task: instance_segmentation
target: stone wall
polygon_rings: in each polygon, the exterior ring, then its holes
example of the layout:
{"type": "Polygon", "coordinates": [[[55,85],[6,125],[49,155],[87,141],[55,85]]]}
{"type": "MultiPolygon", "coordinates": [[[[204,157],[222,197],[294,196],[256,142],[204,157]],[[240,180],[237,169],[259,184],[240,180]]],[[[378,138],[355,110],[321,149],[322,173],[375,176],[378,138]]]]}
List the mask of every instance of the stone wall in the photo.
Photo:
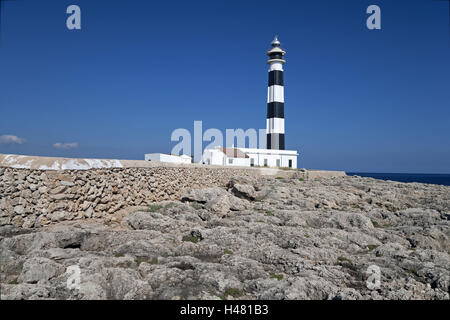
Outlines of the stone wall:
{"type": "Polygon", "coordinates": [[[261,174],[261,170],[202,167],[164,167],[160,166],[151,168],[123,168],[76,170],[62,170],[58,171],[44,170],[23,169],[0,167],[0,225],[11,224],[25,228],[29,228],[43,226],[57,221],[90,218],[104,218],[112,216],[123,208],[137,206],[146,206],[155,201],[178,199],[185,188],[197,188],[218,185],[225,185],[233,175],[244,175],[257,176],[261,174]]]}

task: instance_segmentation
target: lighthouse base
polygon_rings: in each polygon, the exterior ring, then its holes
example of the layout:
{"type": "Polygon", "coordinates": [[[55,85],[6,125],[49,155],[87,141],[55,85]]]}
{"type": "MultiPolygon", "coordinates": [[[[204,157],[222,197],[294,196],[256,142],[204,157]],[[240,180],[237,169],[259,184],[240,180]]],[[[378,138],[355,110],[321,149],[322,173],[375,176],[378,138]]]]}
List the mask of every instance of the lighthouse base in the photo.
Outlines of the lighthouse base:
{"type": "Polygon", "coordinates": [[[267,136],[266,144],[267,142],[267,148],[269,149],[284,150],[285,148],[285,137],[284,133],[267,133],[266,138],[267,136]]]}
{"type": "Polygon", "coordinates": [[[205,149],[202,158],[202,163],[212,165],[235,166],[265,167],[282,168],[297,168],[297,162],[298,152],[294,150],[257,149],[255,148],[229,148],[217,147],[213,149],[205,149]]]}

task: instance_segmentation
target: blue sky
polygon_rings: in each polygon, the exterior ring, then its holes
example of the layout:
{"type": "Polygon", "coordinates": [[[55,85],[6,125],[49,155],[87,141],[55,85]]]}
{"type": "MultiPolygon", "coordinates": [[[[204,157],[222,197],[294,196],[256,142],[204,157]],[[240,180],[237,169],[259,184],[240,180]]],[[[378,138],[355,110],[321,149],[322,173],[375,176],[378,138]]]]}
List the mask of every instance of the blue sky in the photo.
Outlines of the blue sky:
{"type": "Polygon", "coordinates": [[[299,167],[374,172],[407,172],[450,173],[450,42],[448,2],[428,0],[262,1],[233,1],[55,0],[2,0],[0,54],[0,135],[13,135],[25,140],[0,139],[0,152],[49,156],[142,159],[146,152],[170,152],[175,143],[170,141],[171,132],[178,127],[193,130],[193,120],[203,120],[203,128],[264,128],[266,117],[267,77],[266,52],[274,35],[278,34],[286,54],[285,80],[286,147],[300,151],[299,167]],[[79,5],[82,12],[82,30],[71,31],[66,28],[66,8],[73,3],[79,5]],[[373,3],[381,7],[382,30],[366,29],[366,8],[373,3]]]}

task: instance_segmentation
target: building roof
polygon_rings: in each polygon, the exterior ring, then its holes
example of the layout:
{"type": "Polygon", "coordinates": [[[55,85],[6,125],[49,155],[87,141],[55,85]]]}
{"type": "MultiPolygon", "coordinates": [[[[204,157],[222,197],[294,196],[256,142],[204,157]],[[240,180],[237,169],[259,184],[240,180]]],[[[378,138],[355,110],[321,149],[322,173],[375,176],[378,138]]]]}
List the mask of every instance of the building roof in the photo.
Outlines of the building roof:
{"type": "Polygon", "coordinates": [[[227,157],[232,158],[248,158],[250,157],[243,152],[236,148],[229,148],[221,147],[219,150],[223,152],[227,157]]]}

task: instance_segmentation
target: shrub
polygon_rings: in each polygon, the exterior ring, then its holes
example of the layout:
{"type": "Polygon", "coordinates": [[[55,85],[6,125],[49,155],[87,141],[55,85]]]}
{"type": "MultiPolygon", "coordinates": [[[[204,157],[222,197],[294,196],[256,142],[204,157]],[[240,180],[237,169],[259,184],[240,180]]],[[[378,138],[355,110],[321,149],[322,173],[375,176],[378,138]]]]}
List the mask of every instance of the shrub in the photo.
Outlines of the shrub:
{"type": "Polygon", "coordinates": [[[182,240],[183,242],[187,242],[198,243],[199,239],[199,238],[194,236],[188,235],[184,236],[183,236],[182,240]]]}
{"type": "Polygon", "coordinates": [[[407,273],[413,276],[418,276],[418,274],[416,270],[410,269],[405,270],[407,273]]]}
{"type": "Polygon", "coordinates": [[[196,202],[191,202],[190,204],[194,209],[198,210],[203,208],[203,207],[200,203],[196,202]]]}
{"type": "Polygon", "coordinates": [[[146,262],[144,263],[153,264],[158,264],[158,259],[155,257],[154,257],[150,260],[146,257],[139,257],[135,258],[136,265],[139,267],[141,263],[146,262]]]}
{"type": "Polygon", "coordinates": [[[178,204],[174,202],[171,202],[167,204],[163,207],[166,209],[174,207],[178,204]]]}
{"type": "Polygon", "coordinates": [[[279,281],[283,279],[283,275],[281,274],[277,274],[271,273],[270,276],[270,278],[273,278],[278,280],[279,281]]]}
{"type": "Polygon", "coordinates": [[[343,263],[351,263],[351,261],[347,258],[341,256],[340,255],[337,259],[338,262],[343,263]]]}
{"type": "Polygon", "coordinates": [[[219,297],[223,300],[224,300],[229,296],[231,296],[235,298],[243,296],[243,292],[239,289],[235,288],[226,288],[226,289],[223,295],[219,297]]]}
{"type": "Polygon", "coordinates": [[[224,254],[232,255],[234,253],[230,250],[226,249],[224,250],[224,254]]]}
{"type": "Polygon", "coordinates": [[[148,212],[153,212],[151,213],[157,212],[164,207],[161,205],[151,205],[149,206],[143,211],[148,212]]]}
{"type": "Polygon", "coordinates": [[[137,257],[135,260],[137,267],[139,267],[142,262],[144,262],[148,263],[148,258],[144,257],[137,257]]]}

